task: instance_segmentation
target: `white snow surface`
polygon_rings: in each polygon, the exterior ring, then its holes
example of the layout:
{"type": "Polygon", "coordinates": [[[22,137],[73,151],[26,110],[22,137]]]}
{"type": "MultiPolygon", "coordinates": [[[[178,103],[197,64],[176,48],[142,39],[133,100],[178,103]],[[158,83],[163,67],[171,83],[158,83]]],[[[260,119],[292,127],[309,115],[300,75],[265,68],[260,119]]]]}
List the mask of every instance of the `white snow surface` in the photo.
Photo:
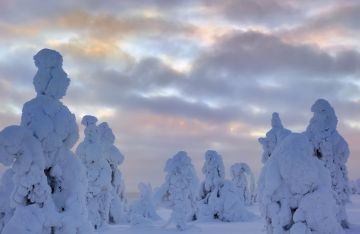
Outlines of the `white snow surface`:
{"type": "MultiPolygon", "coordinates": [[[[238,234],[242,233],[247,234],[265,234],[266,232],[264,225],[265,222],[261,217],[253,220],[245,222],[223,222],[215,221],[207,222],[197,221],[189,223],[190,227],[181,233],[192,234],[233,234],[238,234]]],[[[179,233],[179,232],[174,225],[164,228],[164,224],[171,214],[171,210],[161,208],[157,210],[162,219],[160,221],[149,223],[148,225],[138,226],[132,226],[128,224],[114,225],[109,226],[99,231],[99,234],[175,234],[179,233]]],[[[352,203],[347,205],[347,212],[349,217],[350,229],[345,232],[347,234],[360,234],[360,195],[354,195],[351,197],[352,203]]],[[[248,208],[254,213],[259,216],[260,212],[258,208],[258,204],[255,204],[248,208]]]]}

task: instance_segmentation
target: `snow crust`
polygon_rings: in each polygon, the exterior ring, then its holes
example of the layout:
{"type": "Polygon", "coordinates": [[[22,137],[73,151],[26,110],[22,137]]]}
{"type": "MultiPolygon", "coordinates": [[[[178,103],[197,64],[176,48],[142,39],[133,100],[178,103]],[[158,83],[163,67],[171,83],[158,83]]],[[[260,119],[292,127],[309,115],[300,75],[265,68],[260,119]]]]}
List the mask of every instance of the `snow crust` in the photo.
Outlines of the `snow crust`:
{"type": "Polygon", "coordinates": [[[322,162],[313,156],[313,149],[312,145],[305,134],[292,133],[287,137],[276,147],[268,161],[263,168],[259,181],[259,201],[261,205],[262,214],[266,221],[266,225],[267,233],[318,233],[339,234],[344,232],[336,216],[339,208],[336,204],[334,197],[332,196],[331,179],[329,171],[324,167],[322,162]]]}
{"type": "Polygon", "coordinates": [[[346,216],[345,206],[349,201],[350,189],[348,180],[346,163],[350,153],[347,142],[343,138],[336,129],[338,121],[334,109],[327,100],[319,99],[312,105],[311,109],[313,115],[307,128],[306,133],[312,144],[313,151],[313,155],[323,161],[325,166],[330,171],[333,195],[340,209],[337,214],[338,221],[341,221],[343,227],[348,228],[347,214],[346,216]]]}

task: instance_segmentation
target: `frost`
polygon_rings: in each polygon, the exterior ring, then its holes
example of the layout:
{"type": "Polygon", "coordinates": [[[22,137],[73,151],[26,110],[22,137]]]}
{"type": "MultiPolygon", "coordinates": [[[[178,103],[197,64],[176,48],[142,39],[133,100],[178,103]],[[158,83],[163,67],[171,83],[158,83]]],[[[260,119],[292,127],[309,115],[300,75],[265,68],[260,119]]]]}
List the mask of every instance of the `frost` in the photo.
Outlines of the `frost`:
{"type": "Polygon", "coordinates": [[[267,233],[320,233],[337,234],[344,233],[340,224],[336,217],[338,208],[331,192],[331,178],[329,173],[321,161],[312,156],[312,146],[305,134],[292,133],[281,142],[276,148],[262,170],[259,182],[259,198],[262,214],[266,220],[267,233]]]}
{"type": "Polygon", "coordinates": [[[307,128],[306,133],[312,144],[313,151],[313,155],[323,161],[325,166],[330,171],[333,193],[333,194],[337,204],[340,208],[337,214],[338,221],[341,221],[343,227],[348,229],[348,224],[345,206],[349,201],[350,189],[348,180],[346,163],[349,156],[349,150],[348,145],[342,136],[338,133],[336,129],[338,121],[334,110],[327,100],[319,99],[312,105],[311,110],[314,114],[307,128]]]}
{"type": "Polygon", "coordinates": [[[152,189],[150,184],[141,183],[138,185],[139,193],[139,198],[132,203],[130,210],[130,216],[131,224],[134,225],[138,225],[150,223],[152,221],[160,220],[161,219],[159,215],[157,214],[155,205],[153,199],[153,194],[152,189]]]}
{"type": "Polygon", "coordinates": [[[192,164],[191,159],[185,151],[180,151],[171,158],[166,162],[165,171],[167,173],[164,184],[161,186],[157,192],[157,195],[160,199],[168,208],[172,209],[172,214],[168,222],[169,223],[174,222],[179,230],[184,230],[188,227],[186,223],[194,218],[196,206],[195,206],[198,181],[194,168],[192,164]]]}
{"type": "Polygon", "coordinates": [[[291,131],[283,127],[280,117],[278,113],[274,112],[272,115],[271,126],[272,124],[272,129],[266,133],[266,137],[264,138],[259,138],[258,140],[260,144],[261,144],[263,148],[262,161],[264,164],[268,160],[274,150],[278,144],[280,144],[283,139],[291,133],[291,131]]]}
{"type": "Polygon", "coordinates": [[[231,181],[225,180],[224,164],[221,156],[216,151],[208,150],[205,154],[205,162],[202,171],[205,176],[205,181],[200,184],[200,194],[199,196],[197,218],[200,220],[209,220],[218,219],[222,221],[246,221],[251,219],[255,216],[245,209],[244,202],[240,200],[237,188],[231,181]]]}
{"type": "Polygon", "coordinates": [[[247,205],[252,205],[255,201],[255,179],[253,174],[249,166],[245,163],[236,163],[231,166],[231,169],[232,181],[236,189],[238,195],[241,202],[247,205]]]}

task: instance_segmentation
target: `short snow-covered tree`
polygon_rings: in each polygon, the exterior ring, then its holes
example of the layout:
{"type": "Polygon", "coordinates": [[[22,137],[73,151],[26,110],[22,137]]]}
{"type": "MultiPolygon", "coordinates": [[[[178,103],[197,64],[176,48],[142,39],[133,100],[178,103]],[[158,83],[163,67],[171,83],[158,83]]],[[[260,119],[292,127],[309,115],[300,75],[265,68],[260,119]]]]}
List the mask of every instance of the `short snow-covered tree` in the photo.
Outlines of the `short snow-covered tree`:
{"type": "Polygon", "coordinates": [[[195,218],[202,220],[209,220],[218,219],[222,221],[243,221],[253,219],[253,214],[247,211],[237,192],[235,185],[231,181],[225,180],[225,172],[222,157],[215,150],[208,150],[205,154],[205,162],[202,171],[205,176],[205,180],[201,184],[198,205],[198,211],[195,218]]]}
{"type": "Polygon", "coordinates": [[[96,124],[97,120],[96,117],[87,115],[82,118],[82,123],[85,127],[84,131],[85,135],[84,141],[80,143],[76,150],[76,153],[86,167],[88,183],[87,200],[87,205],[89,212],[89,218],[95,229],[98,229],[108,222],[110,208],[110,204],[112,197],[112,193],[111,176],[112,172],[110,166],[107,161],[103,156],[102,151],[102,146],[100,142],[100,133],[96,124]]]}
{"type": "Polygon", "coordinates": [[[111,169],[111,178],[112,192],[112,196],[110,204],[109,222],[118,224],[120,223],[124,223],[129,221],[128,214],[128,210],[127,199],[125,193],[125,185],[123,177],[118,167],[123,163],[124,159],[123,155],[115,145],[115,136],[112,131],[112,130],[106,122],[103,122],[98,125],[100,136],[100,142],[102,146],[102,155],[107,161],[111,169]]]}
{"type": "Polygon", "coordinates": [[[8,204],[1,204],[1,212],[2,218],[1,233],[6,234],[23,233],[40,234],[51,233],[53,228],[60,225],[60,220],[51,196],[50,188],[47,182],[47,178],[44,173],[45,166],[45,162],[40,142],[36,139],[28,129],[18,126],[10,126],[0,132],[0,162],[6,166],[12,166],[5,174],[2,180],[2,184],[0,193],[7,197],[0,197],[3,201],[7,200],[8,204]]]}
{"type": "Polygon", "coordinates": [[[237,191],[237,193],[240,199],[244,204],[249,205],[253,204],[255,201],[255,179],[251,169],[250,168],[246,163],[235,163],[230,167],[232,177],[232,181],[237,191]]]}
{"type": "Polygon", "coordinates": [[[71,149],[78,139],[79,135],[75,117],[69,110],[60,100],[66,93],[70,80],[62,68],[63,59],[61,55],[56,51],[48,49],[41,49],[34,57],[35,64],[38,69],[33,81],[37,95],[35,98],[24,104],[21,120],[21,125],[30,131],[33,136],[41,143],[42,152],[44,157],[44,170],[48,183],[50,187],[51,195],[61,219],[60,225],[52,228],[51,232],[58,234],[69,234],[92,233],[93,228],[88,220],[88,214],[85,197],[87,187],[85,170],[80,161],[72,152],[71,149]]]}
{"type": "Polygon", "coordinates": [[[138,199],[134,201],[131,205],[130,212],[130,221],[132,225],[137,225],[146,224],[152,221],[160,220],[161,219],[159,215],[157,214],[156,209],[153,198],[153,193],[152,188],[150,184],[140,183],[139,183],[138,187],[139,191],[139,195],[138,199]]]}
{"type": "Polygon", "coordinates": [[[333,194],[340,209],[337,215],[338,220],[340,220],[344,228],[348,228],[348,222],[345,208],[345,204],[349,202],[349,196],[350,192],[348,179],[346,163],[349,156],[349,151],[348,144],[336,129],[338,121],[334,109],[327,100],[319,99],[312,105],[311,109],[313,115],[307,128],[306,133],[312,144],[313,148],[313,155],[324,162],[325,167],[330,171],[332,184],[333,194]]]}
{"type": "Polygon", "coordinates": [[[196,175],[195,170],[192,164],[191,159],[185,151],[180,151],[171,158],[167,160],[166,165],[164,170],[167,174],[164,182],[157,192],[157,197],[159,197],[163,204],[169,208],[172,209],[172,213],[168,223],[174,222],[178,230],[183,230],[187,229],[187,222],[193,219],[195,213],[196,205],[195,207],[197,189],[198,187],[198,180],[196,175]]]}
{"type": "Polygon", "coordinates": [[[331,192],[331,178],[328,170],[324,167],[322,162],[313,156],[313,148],[305,134],[292,133],[281,142],[272,153],[270,158],[263,168],[259,181],[258,191],[262,214],[266,221],[267,233],[289,233],[293,234],[308,233],[316,233],[339,234],[344,232],[336,216],[338,209],[334,198],[331,192]]]}
{"type": "Polygon", "coordinates": [[[283,127],[279,114],[275,111],[272,115],[272,118],[271,123],[272,129],[266,133],[266,137],[264,138],[260,138],[258,139],[259,143],[263,146],[262,162],[265,163],[269,158],[276,147],[283,139],[291,133],[291,131],[283,127]]]}

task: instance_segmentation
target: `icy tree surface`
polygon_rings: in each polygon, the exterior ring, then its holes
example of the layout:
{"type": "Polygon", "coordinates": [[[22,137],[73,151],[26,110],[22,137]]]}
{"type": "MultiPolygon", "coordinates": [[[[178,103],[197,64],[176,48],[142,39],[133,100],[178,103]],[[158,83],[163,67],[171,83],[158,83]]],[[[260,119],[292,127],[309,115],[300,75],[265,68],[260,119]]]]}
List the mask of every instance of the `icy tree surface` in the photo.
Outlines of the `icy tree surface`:
{"type": "Polygon", "coordinates": [[[157,214],[156,209],[153,198],[153,193],[152,188],[150,184],[141,183],[138,185],[139,193],[139,198],[136,200],[131,204],[130,213],[130,221],[132,225],[137,225],[146,224],[152,221],[160,220],[161,219],[159,215],[157,214]]]}
{"type": "Polygon", "coordinates": [[[222,221],[243,221],[253,219],[253,214],[246,210],[244,206],[244,202],[241,201],[236,186],[231,181],[225,180],[225,174],[223,161],[221,156],[215,150],[208,150],[205,154],[205,162],[202,171],[206,179],[201,184],[198,205],[198,211],[196,215],[197,219],[204,220],[209,220],[218,219],[222,221]]]}
{"type": "Polygon", "coordinates": [[[36,139],[41,143],[45,172],[50,189],[52,198],[60,215],[61,223],[61,227],[54,227],[53,233],[79,234],[82,233],[92,233],[92,228],[88,219],[88,215],[85,198],[87,187],[85,171],[79,159],[72,153],[71,149],[76,142],[79,136],[75,117],[69,110],[60,100],[66,93],[67,88],[69,84],[69,79],[62,68],[62,57],[58,52],[48,49],[43,49],[34,56],[35,64],[38,69],[33,81],[37,95],[35,98],[24,104],[21,122],[21,126],[27,128],[36,139]]]}
{"type": "Polygon", "coordinates": [[[240,201],[246,205],[250,205],[254,203],[255,201],[255,179],[251,169],[250,168],[246,163],[236,163],[231,166],[230,170],[231,170],[232,181],[237,191],[240,201]]]}
{"type": "Polygon", "coordinates": [[[271,123],[272,129],[266,133],[266,137],[264,138],[260,138],[258,139],[259,143],[263,146],[262,162],[265,163],[271,155],[274,150],[279,143],[287,136],[291,133],[291,131],[283,127],[280,117],[278,113],[274,112],[272,115],[272,118],[271,123]]]}
{"type": "Polygon", "coordinates": [[[104,122],[100,124],[99,123],[98,128],[100,136],[100,142],[102,146],[102,157],[106,159],[111,169],[111,176],[112,194],[110,203],[109,218],[109,222],[118,224],[120,223],[124,223],[129,221],[128,212],[128,208],[127,199],[125,193],[125,185],[124,180],[122,174],[119,169],[119,166],[123,163],[124,159],[123,155],[115,145],[115,137],[112,130],[106,122],[104,122]]]}
{"type": "Polygon", "coordinates": [[[349,200],[350,189],[348,180],[346,163],[349,156],[349,151],[348,144],[336,129],[338,121],[334,110],[327,100],[319,99],[312,105],[311,109],[313,115],[307,128],[306,133],[312,144],[313,148],[313,155],[323,161],[326,168],[330,171],[332,184],[333,193],[336,201],[340,209],[337,215],[338,220],[342,222],[343,227],[347,228],[348,224],[345,205],[349,200]]]}
{"type": "Polygon", "coordinates": [[[198,180],[196,175],[195,170],[192,164],[191,159],[185,151],[180,151],[171,158],[166,162],[165,171],[167,173],[164,184],[158,189],[157,195],[161,200],[168,208],[172,209],[172,213],[168,223],[174,222],[179,230],[184,230],[188,227],[186,222],[193,219],[195,211],[195,206],[196,196],[198,185],[198,180]]]}
{"type": "Polygon", "coordinates": [[[337,234],[344,233],[340,224],[336,217],[338,207],[331,192],[331,178],[328,170],[324,167],[322,162],[313,156],[313,148],[306,135],[302,134],[292,133],[281,142],[276,148],[262,170],[259,182],[259,198],[262,214],[266,220],[267,233],[318,233],[337,234]]]}
{"type": "Polygon", "coordinates": [[[102,146],[100,140],[100,133],[96,124],[97,120],[95,116],[83,116],[82,123],[85,127],[84,133],[85,135],[84,141],[80,143],[76,150],[76,153],[86,167],[86,171],[88,183],[87,198],[87,205],[89,212],[89,218],[95,229],[98,229],[108,222],[109,219],[110,203],[112,199],[111,170],[110,166],[102,153],[102,146]]]}

